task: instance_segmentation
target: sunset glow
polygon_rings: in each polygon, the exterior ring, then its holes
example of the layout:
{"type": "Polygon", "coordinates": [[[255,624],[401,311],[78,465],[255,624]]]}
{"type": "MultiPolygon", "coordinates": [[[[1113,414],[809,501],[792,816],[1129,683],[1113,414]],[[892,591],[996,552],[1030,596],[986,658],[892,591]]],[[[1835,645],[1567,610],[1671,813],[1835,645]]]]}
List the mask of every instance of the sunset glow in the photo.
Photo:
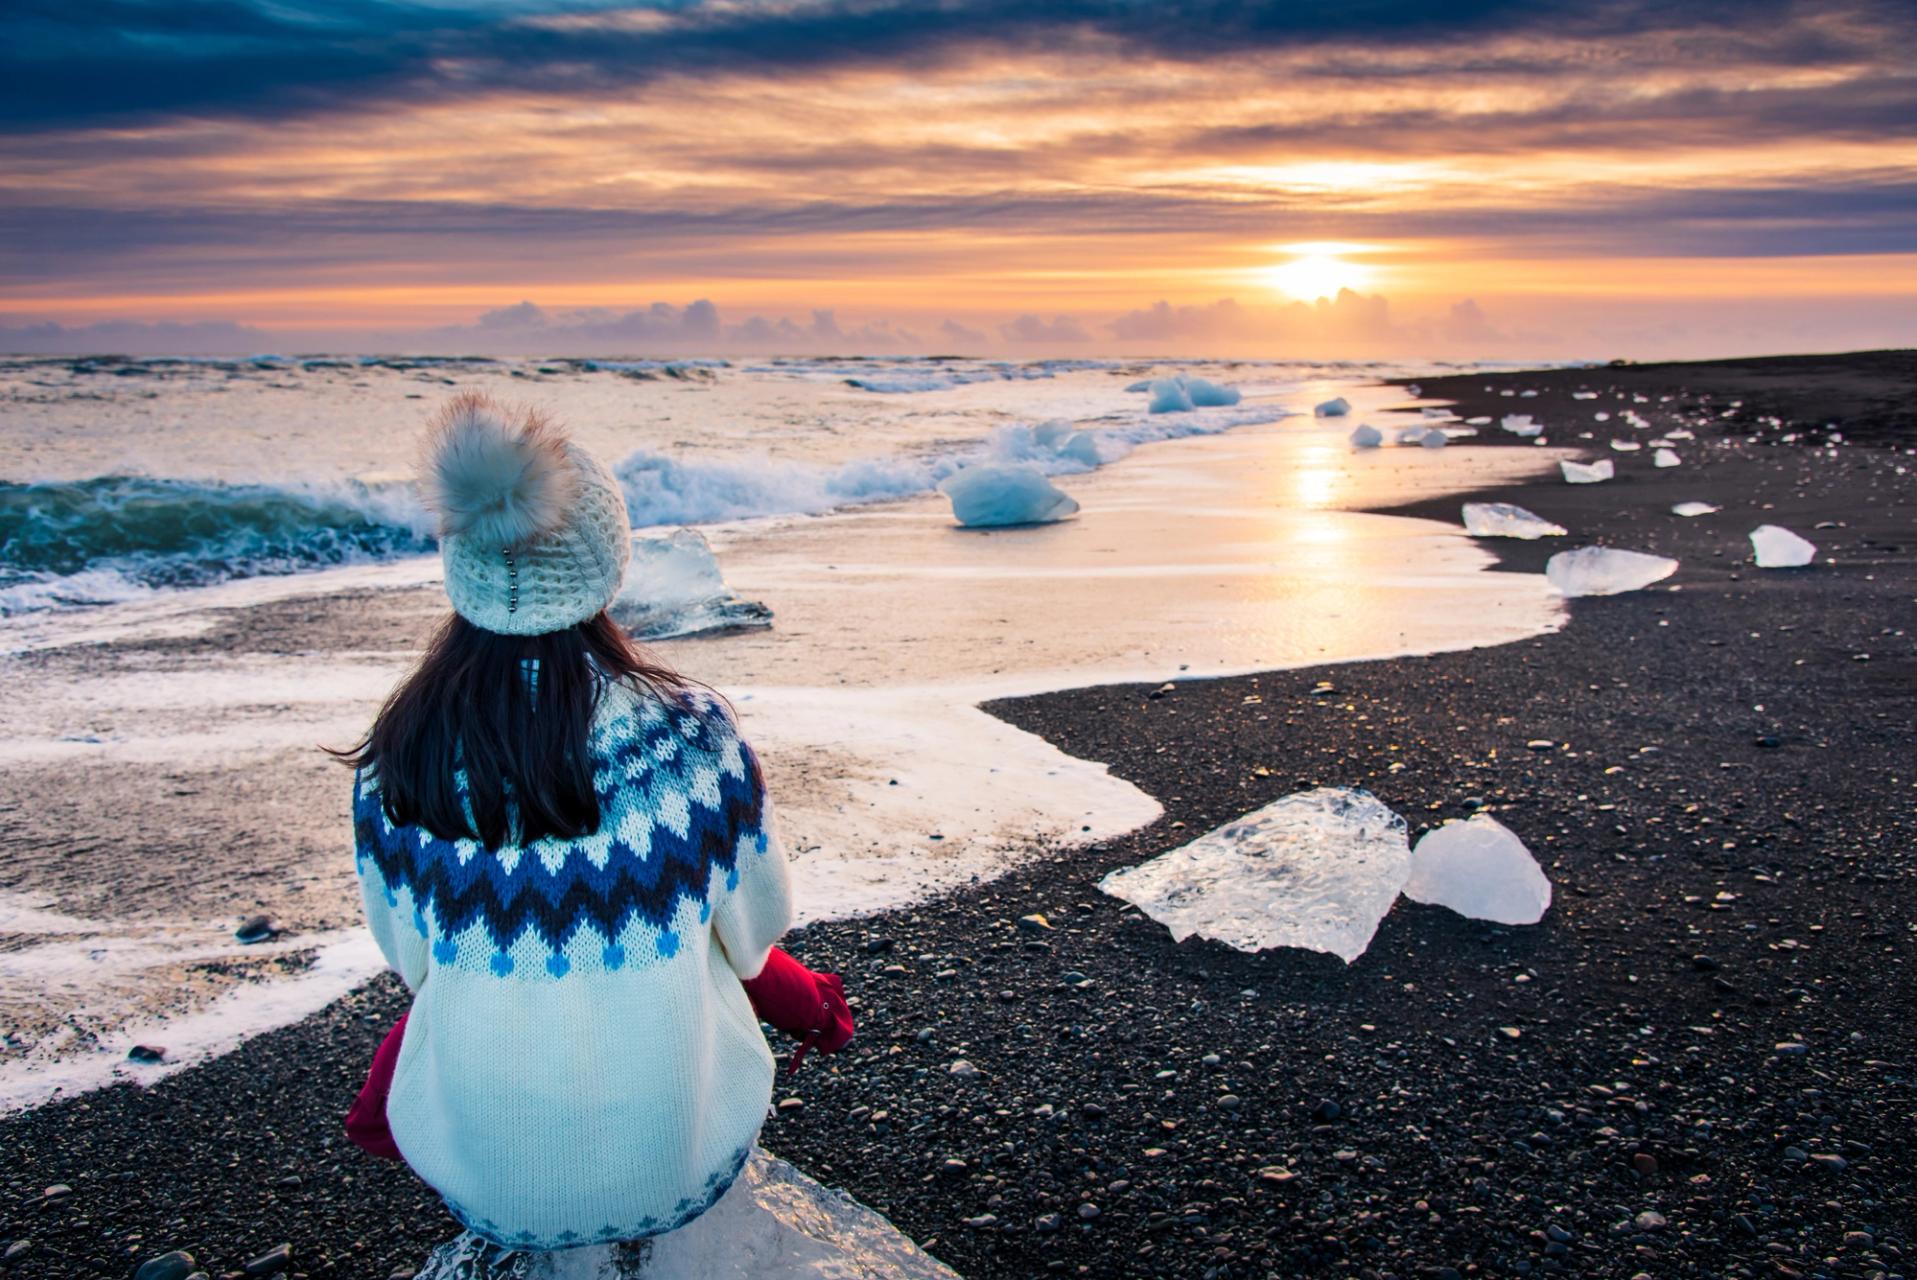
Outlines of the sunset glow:
{"type": "Polygon", "coordinates": [[[1917,137],[1917,39],[1908,13],[1867,4],[1688,20],[1653,7],[1449,20],[1406,6],[1400,26],[1301,16],[1295,29],[1160,6],[1038,6],[1009,21],[999,10],[824,3],[600,7],[565,0],[336,12],[323,22],[252,4],[253,43],[238,53],[219,34],[232,13],[196,4],[122,13],[112,31],[65,9],[2,21],[10,82],[39,89],[10,99],[0,149],[1,259],[9,330],[178,322],[235,326],[232,342],[278,345],[729,347],[1000,351],[1077,350],[1082,343],[1227,352],[1645,354],[1789,345],[1813,318],[1824,343],[1860,345],[1910,337],[1917,258],[1917,137]]]}

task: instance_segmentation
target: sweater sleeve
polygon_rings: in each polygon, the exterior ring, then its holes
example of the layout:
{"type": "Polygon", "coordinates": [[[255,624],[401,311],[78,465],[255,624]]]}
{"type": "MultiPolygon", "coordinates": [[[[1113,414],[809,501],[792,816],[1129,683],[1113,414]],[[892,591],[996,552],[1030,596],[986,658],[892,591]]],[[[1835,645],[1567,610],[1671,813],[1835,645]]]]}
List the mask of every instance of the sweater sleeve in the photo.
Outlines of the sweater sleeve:
{"type": "Polygon", "coordinates": [[[396,893],[390,890],[369,845],[365,810],[377,802],[377,797],[367,798],[368,793],[356,786],[356,868],[368,928],[388,965],[399,974],[409,991],[416,992],[426,976],[428,965],[428,940],[413,922],[414,914],[410,891],[403,889],[396,893]]]}
{"type": "Polygon", "coordinates": [[[757,819],[751,828],[742,830],[735,844],[735,882],[713,913],[713,929],[735,973],[744,981],[757,977],[764,968],[769,951],[792,924],[793,908],[789,871],[782,843],[778,838],[772,806],[749,748],[741,743],[742,753],[758,794],[757,819]]]}

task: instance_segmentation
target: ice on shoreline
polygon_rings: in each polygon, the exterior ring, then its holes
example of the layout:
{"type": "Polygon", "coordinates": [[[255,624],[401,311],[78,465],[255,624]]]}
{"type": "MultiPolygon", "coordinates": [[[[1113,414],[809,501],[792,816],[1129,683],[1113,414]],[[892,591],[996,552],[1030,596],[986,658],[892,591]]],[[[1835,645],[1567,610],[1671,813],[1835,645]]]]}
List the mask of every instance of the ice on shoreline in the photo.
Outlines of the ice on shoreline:
{"type": "Polygon", "coordinates": [[[770,627],[773,613],[764,604],[740,599],[725,583],[717,559],[705,537],[696,530],[681,527],[665,535],[635,535],[632,540],[632,556],[619,592],[606,611],[638,640],[649,641],[743,628],[770,627]]]}
{"type": "Polygon", "coordinates": [[[1351,408],[1350,402],[1341,396],[1320,403],[1314,406],[1313,412],[1315,417],[1338,417],[1347,415],[1351,408]]]}
{"type": "Polygon", "coordinates": [[[1524,414],[1513,414],[1502,417],[1500,427],[1505,431],[1523,438],[1532,438],[1540,435],[1543,430],[1542,425],[1535,422],[1532,415],[1524,414]]]}
{"type": "Polygon", "coordinates": [[[1567,483],[1578,484],[1598,483],[1610,480],[1615,476],[1615,464],[1609,459],[1602,459],[1589,464],[1580,463],[1570,460],[1560,461],[1561,474],[1567,483]]]}
{"type": "Polygon", "coordinates": [[[1749,534],[1756,565],[1761,568],[1795,568],[1810,565],[1814,560],[1817,550],[1816,545],[1793,532],[1780,526],[1767,524],[1758,527],[1749,534]]]}
{"type": "Polygon", "coordinates": [[[1566,535],[1567,529],[1545,520],[1523,507],[1502,503],[1465,503],[1462,509],[1462,521],[1468,533],[1475,537],[1506,537],[1528,540],[1544,537],[1566,535]]]}
{"type": "Polygon", "coordinates": [[[1190,377],[1181,373],[1168,378],[1154,380],[1145,385],[1151,394],[1149,412],[1154,414],[1189,411],[1204,407],[1228,407],[1239,403],[1242,394],[1235,388],[1225,387],[1205,379],[1190,377]]]}
{"type": "Polygon", "coordinates": [[[1715,513],[1723,508],[1706,502],[1698,501],[1687,501],[1676,504],[1672,507],[1672,513],[1681,517],[1692,518],[1715,513]]]}
{"type": "Polygon", "coordinates": [[[1368,424],[1361,424],[1350,434],[1349,441],[1354,447],[1362,449],[1378,448],[1382,443],[1383,435],[1377,428],[1368,424]]]}
{"type": "Polygon", "coordinates": [[[940,489],[951,500],[954,517],[962,526],[974,528],[998,527],[1050,523],[1065,519],[1079,510],[1079,504],[1033,467],[1025,465],[981,465],[964,468],[941,484],[940,489]]]}
{"type": "Polygon", "coordinates": [[[1248,952],[1287,945],[1329,953],[1349,963],[1361,956],[1409,878],[1411,858],[1405,821],[1363,789],[1325,787],[1290,795],[1140,865],[1114,871],[1100,880],[1100,890],[1136,905],[1180,941],[1196,934],[1248,952]]]}
{"type": "Polygon", "coordinates": [[[1403,893],[1414,902],[1442,906],[1468,918],[1512,925],[1535,924],[1541,920],[1552,900],[1552,886],[1534,857],[1517,836],[1489,815],[1477,814],[1467,820],[1447,822],[1423,835],[1412,850],[1410,874],[1403,893]]]}
{"type": "Polygon", "coordinates": [[[1639,552],[1601,547],[1582,547],[1553,555],[1546,564],[1546,579],[1562,594],[1570,598],[1621,594],[1641,589],[1671,576],[1679,567],[1679,562],[1673,559],[1639,552]]]}

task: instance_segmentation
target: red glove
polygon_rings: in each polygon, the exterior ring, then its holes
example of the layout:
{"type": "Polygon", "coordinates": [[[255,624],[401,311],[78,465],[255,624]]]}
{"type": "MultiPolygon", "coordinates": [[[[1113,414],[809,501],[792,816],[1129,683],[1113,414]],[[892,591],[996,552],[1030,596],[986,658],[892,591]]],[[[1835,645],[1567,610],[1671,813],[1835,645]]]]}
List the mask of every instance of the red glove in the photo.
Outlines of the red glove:
{"type": "Polygon", "coordinates": [[[375,1053],[367,1079],[345,1119],[346,1134],[351,1142],[376,1157],[397,1160],[402,1158],[387,1121],[386,1106],[407,1020],[403,1015],[384,1038],[375,1053]]]}
{"type": "Polygon", "coordinates": [[[773,947],[759,976],[742,983],[754,1010],[762,1020],[801,1040],[788,1069],[795,1073],[808,1050],[814,1047],[829,1055],[851,1041],[855,1029],[839,975],[814,973],[779,948],[773,947]]]}

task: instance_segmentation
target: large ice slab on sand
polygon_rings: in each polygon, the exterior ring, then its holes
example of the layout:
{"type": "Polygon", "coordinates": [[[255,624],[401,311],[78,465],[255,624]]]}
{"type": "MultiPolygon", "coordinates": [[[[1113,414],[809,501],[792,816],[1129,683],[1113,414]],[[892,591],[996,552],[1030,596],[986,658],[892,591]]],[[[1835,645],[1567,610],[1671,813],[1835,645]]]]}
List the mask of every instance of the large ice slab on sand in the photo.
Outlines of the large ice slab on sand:
{"type": "Polygon", "coordinates": [[[1560,464],[1562,475],[1566,482],[1575,484],[1596,483],[1611,480],[1615,474],[1615,464],[1609,459],[1601,459],[1588,465],[1570,460],[1562,460],[1560,464]]]}
{"type": "MultiPolygon", "coordinates": [[[[621,1246],[605,1245],[513,1256],[526,1268],[509,1274],[529,1280],[894,1280],[958,1280],[957,1274],[921,1249],[882,1216],[839,1191],[817,1183],[784,1161],[756,1149],[736,1182],[711,1209],[682,1228],[652,1240],[643,1259],[622,1258],[621,1246]]],[[[454,1245],[442,1246],[419,1274],[419,1280],[453,1280],[477,1274],[475,1254],[482,1248],[463,1235],[454,1245]]]]}
{"type": "Polygon", "coordinates": [[[1342,397],[1335,398],[1315,405],[1313,411],[1315,417],[1333,417],[1344,416],[1350,412],[1351,407],[1348,401],[1342,397]]]}
{"type": "Polygon", "coordinates": [[[962,469],[939,485],[951,501],[955,518],[966,527],[993,527],[1054,522],[1078,512],[1080,504],[1059,489],[1034,467],[1022,465],[977,465],[962,469]]]}
{"type": "Polygon", "coordinates": [[[1465,503],[1462,509],[1462,519],[1467,532],[1473,537],[1508,537],[1526,540],[1565,535],[1568,530],[1536,515],[1523,507],[1502,503],[1465,503]]]}
{"type": "Polygon", "coordinates": [[[1285,945],[1326,952],[1350,962],[1362,954],[1406,882],[1411,864],[1405,821],[1362,789],[1322,788],[1290,795],[1140,865],[1111,872],[1099,883],[1102,891],[1137,905],[1181,941],[1194,933],[1249,952],[1285,945]]]}
{"type": "Polygon", "coordinates": [[[1469,918],[1514,925],[1538,923],[1552,901],[1552,885],[1529,850],[1515,834],[1488,815],[1479,814],[1465,821],[1449,821],[1423,835],[1412,850],[1410,875],[1404,889],[1405,896],[1416,902],[1443,906],[1469,918]]]}
{"type": "Polygon", "coordinates": [[[1765,524],[1752,531],[1749,536],[1757,566],[1764,568],[1784,568],[1801,567],[1811,564],[1816,554],[1817,546],[1799,535],[1780,526],[1765,524]]]}
{"type": "Polygon", "coordinates": [[[1353,430],[1349,438],[1351,444],[1357,448],[1366,449],[1379,447],[1383,440],[1383,434],[1375,427],[1368,424],[1362,424],[1353,430]]]}
{"type": "Polygon", "coordinates": [[[1568,597],[1614,595],[1638,590],[1669,577],[1680,567],[1678,560],[1633,551],[1599,547],[1583,547],[1553,555],[1546,563],[1546,577],[1559,592],[1568,597]]]}
{"type": "Polygon", "coordinates": [[[635,535],[632,540],[632,554],[620,591],[607,609],[612,618],[640,640],[656,640],[723,630],[770,627],[773,613],[765,605],[740,598],[725,584],[718,562],[705,537],[695,529],[679,528],[666,535],[635,535]]]}

